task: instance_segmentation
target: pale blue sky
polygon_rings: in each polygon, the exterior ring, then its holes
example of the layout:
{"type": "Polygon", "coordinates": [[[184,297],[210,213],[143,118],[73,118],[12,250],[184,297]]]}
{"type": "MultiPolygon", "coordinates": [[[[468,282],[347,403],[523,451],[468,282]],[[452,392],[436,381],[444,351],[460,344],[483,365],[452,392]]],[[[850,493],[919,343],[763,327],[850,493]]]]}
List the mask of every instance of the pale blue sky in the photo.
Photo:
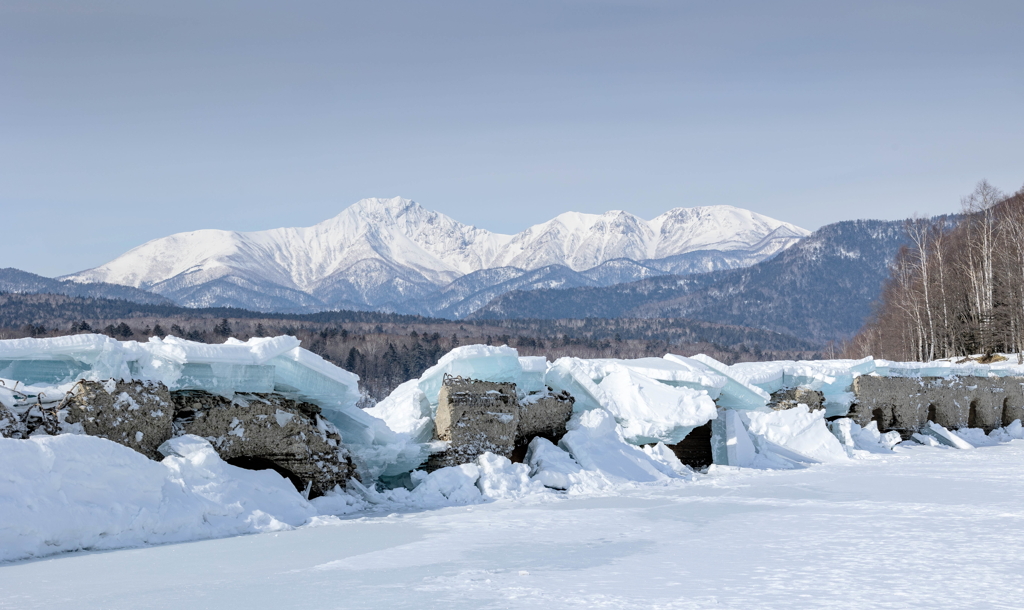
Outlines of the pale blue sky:
{"type": "Polygon", "coordinates": [[[813,229],[836,220],[950,212],[981,177],[1010,192],[1024,183],[1024,2],[801,2],[544,0],[444,2],[64,2],[0,0],[0,201],[5,227],[0,244],[0,264],[52,276],[98,265],[149,239],[197,228],[251,230],[315,224],[363,197],[400,195],[484,229],[512,233],[568,210],[594,212],[621,208],[648,218],[674,207],[731,203],[813,229]]]}

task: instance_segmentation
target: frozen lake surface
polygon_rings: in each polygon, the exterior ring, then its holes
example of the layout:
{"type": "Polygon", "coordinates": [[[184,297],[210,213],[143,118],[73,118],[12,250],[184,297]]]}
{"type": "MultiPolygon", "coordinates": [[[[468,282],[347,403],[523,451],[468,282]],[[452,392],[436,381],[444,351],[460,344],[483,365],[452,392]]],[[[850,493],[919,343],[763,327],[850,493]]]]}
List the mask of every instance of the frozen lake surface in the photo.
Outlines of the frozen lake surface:
{"type": "Polygon", "coordinates": [[[966,451],[927,447],[899,448],[895,454],[792,471],[720,470],[692,481],[632,486],[605,496],[578,497],[538,494],[520,500],[419,512],[344,518],[291,531],[110,552],[76,553],[0,566],[0,608],[189,608],[301,609],[497,608],[1024,608],[1020,574],[1024,561],[1024,440],[966,451]]]}

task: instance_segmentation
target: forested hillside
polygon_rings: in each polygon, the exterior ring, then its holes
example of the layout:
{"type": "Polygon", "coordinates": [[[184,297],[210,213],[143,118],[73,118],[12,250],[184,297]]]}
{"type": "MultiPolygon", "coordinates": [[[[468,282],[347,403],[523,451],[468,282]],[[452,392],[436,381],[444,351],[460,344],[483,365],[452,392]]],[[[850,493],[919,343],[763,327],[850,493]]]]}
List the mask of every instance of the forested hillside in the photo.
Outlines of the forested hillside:
{"type": "Polygon", "coordinates": [[[515,317],[575,318],[586,317],[677,317],[766,329],[796,336],[820,345],[851,338],[863,325],[889,274],[889,266],[906,240],[903,221],[858,220],[842,222],[823,227],[804,240],[770,259],[747,268],[695,275],[658,277],[632,283],[607,287],[515,292],[496,299],[470,317],[477,319],[497,319],[515,317]]]}
{"type": "Polygon", "coordinates": [[[983,180],[963,202],[965,217],[954,226],[943,219],[916,219],[906,224],[911,243],[900,251],[876,313],[850,346],[849,351],[852,355],[867,354],[893,359],[927,360],[999,351],[1020,352],[1024,349],[1024,189],[1008,197],[983,180]]]}

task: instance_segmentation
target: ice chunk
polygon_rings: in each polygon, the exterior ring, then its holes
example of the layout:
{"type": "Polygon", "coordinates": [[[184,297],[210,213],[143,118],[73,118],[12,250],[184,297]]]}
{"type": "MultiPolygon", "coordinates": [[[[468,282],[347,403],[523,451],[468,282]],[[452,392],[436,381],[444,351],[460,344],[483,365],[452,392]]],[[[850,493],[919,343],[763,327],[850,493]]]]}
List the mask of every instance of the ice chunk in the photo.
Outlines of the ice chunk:
{"type": "MultiPolygon", "coordinates": [[[[939,442],[935,437],[916,432],[911,435],[911,440],[921,445],[936,447],[948,447],[948,445],[939,442]]],[[[904,443],[900,443],[901,446],[910,446],[914,445],[909,440],[904,443]]]]}
{"type": "Polygon", "coordinates": [[[974,447],[994,446],[999,444],[1000,440],[995,436],[987,434],[983,429],[977,428],[960,428],[955,431],[956,435],[974,447]]]}
{"type": "Polygon", "coordinates": [[[104,335],[85,334],[50,338],[29,338],[0,341],[0,376],[12,378],[28,384],[58,385],[85,376],[91,379],[116,378],[129,378],[130,374],[127,368],[121,343],[104,335]]]}
{"type": "Polygon", "coordinates": [[[664,464],[653,459],[637,447],[626,443],[619,428],[611,414],[600,408],[575,414],[567,424],[568,431],[559,442],[559,446],[568,452],[583,469],[599,472],[606,476],[614,479],[643,482],[655,481],[679,477],[674,471],[664,464]]]}
{"type": "Polygon", "coordinates": [[[749,432],[800,455],[820,462],[845,461],[848,456],[836,437],[832,434],[826,425],[823,411],[810,411],[806,405],[799,405],[794,408],[780,411],[760,412],[748,412],[743,414],[749,423],[749,432]]]}
{"type": "Polygon", "coordinates": [[[828,423],[829,428],[839,441],[849,456],[853,457],[857,450],[875,453],[889,453],[891,449],[888,436],[883,442],[882,436],[877,429],[877,422],[871,420],[867,427],[862,428],[850,418],[841,418],[828,423]]]}
{"type": "Polygon", "coordinates": [[[173,390],[197,389],[223,395],[230,395],[236,392],[267,393],[274,391],[276,374],[275,367],[267,365],[248,365],[224,363],[188,363],[183,365],[177,378],[169,387],[173,390]]]}
{"type": "Polygon", "coordinates": [[[1013,439],[1024,439],[1024,427],[1019,419],[1017,419],[1003,428],[1004,432],[1013,439]]]}
{"type": "Polygon", "coordinates": [[[391,440],[383,444],[385,448],[376,449],[371,470],[385,476],[396,476],[416,469],[426,460],[432,449],[430,441],[433,435],[434,427],[429,404],[418,385],[418,380],[414,379],[401,384],[389,396],[372,408],[366,409],[364,413],[380,420],[395,434],[391,440]]]}
{"type": "Polygon", "coordinates": [[[744,362],[728,366],[728,372],[731,377],[739,382],[757,387],[768,393],[778,391],[784,387],[785,377],[785,362],[744,362]]]}
{"type": "Polygon", "coordinates": [[[26,384],[36,384],[55,385],[75,379],[82,373],[90,369],[89,365],[76,360],[0,360],[0,378],[18,380],[26,384]]]}
{"type": "Polygon", "coordinates": [[[754,466],[757,452],[744,423],[737,411],[730,409],[719,408],[717,417],[712,424],[712,456],[715,464],[742,467],[749,467],[754,466]]]}
{"type": "Polygon", "coordinates": [[[599,397],[602,393],[594,380],[587,361],[569,357],[563,357],[552,363],[545,375],[545,384],[557,392],[566,391],[575,398],[574,411],[578,412],[601,408],[601,401],[599,397]]]}
{"type": "Polygon", "coordinates": [[[519,359],[521,369],[521,373],[516,382],[520,395],[527,395],[531,393],[542,392],[547,389],[544,380],[548,365],[547,359],[542,356],[521,357],[519,359]]]}
{"type": "Polygon", "coordinates": [[[433,433],[433,422],[431,418],[430,404],[425,395],[419,387],[419,381],[415,379],[401,384],[386,398],[371,408],[365,410],[366,413],[384,421],[390,429],[400,434],[407,434],[412,441],[423,442],[429,441],[433,433]]]}
{"type": "Polygon", "coordinates": [[[521,378],[522,370],[517,351],[507,346],[468,345],[456,348],[441,357],[437,364],[425,371],[419,380],[419,386],[432,406],[436,406],[444,375],[446,374],[481,380],[497,382],[516,382],[521,378]]]}
{"type": "Polygon", "coordinates": [[[704,424],[716,416],[715,403],[706,392],[684,387],[674,387],[649,378],[637,372],[633,368],[615,367],[598,385],[602,398],[602,404],[615,418],[622,427],[626,440],[633,444],[655,443],[661,441],[674,444],[683,439],[693,428],[704,424]]]}
{"type": "Polygon", "coordinates": [[[325,417],[338,425],[334,418],[346,416],[361,420],[355,413],[363,414],[355,406],[360,396],[358,386],[358,376],[328,362],[319,356],[301,348],[294,348],[269,360],[275,371],[275,391],[297,394],[299,398],[315,403],[323,409],[325,417]]]}
{"type": "Polygon", "coordinates": [[[565,357],[559,359],[548,368],[545,381],[554,391],[567,391],[575,398],[574,411],[579,412],[601,408],[613,414],[624,429],[628,441],[637,444],[659,442],[675,443],[682,439],[692,428],[706,423],[715,413],[713,399],[727,382],[725,377],[696,363],[655,358],[624,360],[603,359],[589,360],[565,357]]]}
{"type": "Polygon", "coordinates": [[[973,446],[953,432],[936,423],[930,421],[919,431],[921,435],[933,438],[943,445],[959,449],[973,449],[973,446]]]}
{"type": "Polygon", "coordinates": [[[756,409],[765,406],[770,399],[770,394],[764,390],[754,385],[739,381],[729,374],[729,367],[711,357],[701,354],[688,358],[668,353],[664,358],[673,361],[684,362],[713,371],[724,378],[726,382],[721,388],[719,395],[716,401],[719,406],[737,409],[756,409]]]}

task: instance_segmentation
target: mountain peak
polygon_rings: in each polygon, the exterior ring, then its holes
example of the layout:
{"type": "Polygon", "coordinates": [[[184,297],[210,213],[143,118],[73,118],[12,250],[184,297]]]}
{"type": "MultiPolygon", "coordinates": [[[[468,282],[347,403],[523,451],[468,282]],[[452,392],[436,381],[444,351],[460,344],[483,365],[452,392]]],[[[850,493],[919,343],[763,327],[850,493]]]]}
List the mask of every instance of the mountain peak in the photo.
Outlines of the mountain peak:
{"type": "Polygon", "coordinates": [[[459,278],[478,271],[506,267],[528,272],[554,266],[582,272],[616,259],[643,261],[666,258],[701,250],[738,253],[727,266],[751,264],[798,241],[804,230],[745,210],[723,206],[704,208],[678,208],[649,221],[618,209],[599,214],[567,212],[515,235],[497,234],[462,223],[402,197],[360,199],[338,215],[312,227],[275,229],[255,232],[200,231],[182,233],[151,241],[104,265],[68,277],[80,282],[106,282],[148,289],[184,304],[198,303],[242,306],[274,296],[302,308],[329,309],[347,303],[371,308],[388,307],[435,292],[459,278]],[[790,232],[775,232],[781,226],[792,227],[790,232]]]}
{"type": "Polygon", "coordinates": [[[354,210],[365,212],[387,212],[396,217],[408,212],[411,209],[415,209],[426,210],[413,200],[395,196],[397,197],[385,198],[374,197],[361,199],[348,207],[345,211],[354,210]]]}

